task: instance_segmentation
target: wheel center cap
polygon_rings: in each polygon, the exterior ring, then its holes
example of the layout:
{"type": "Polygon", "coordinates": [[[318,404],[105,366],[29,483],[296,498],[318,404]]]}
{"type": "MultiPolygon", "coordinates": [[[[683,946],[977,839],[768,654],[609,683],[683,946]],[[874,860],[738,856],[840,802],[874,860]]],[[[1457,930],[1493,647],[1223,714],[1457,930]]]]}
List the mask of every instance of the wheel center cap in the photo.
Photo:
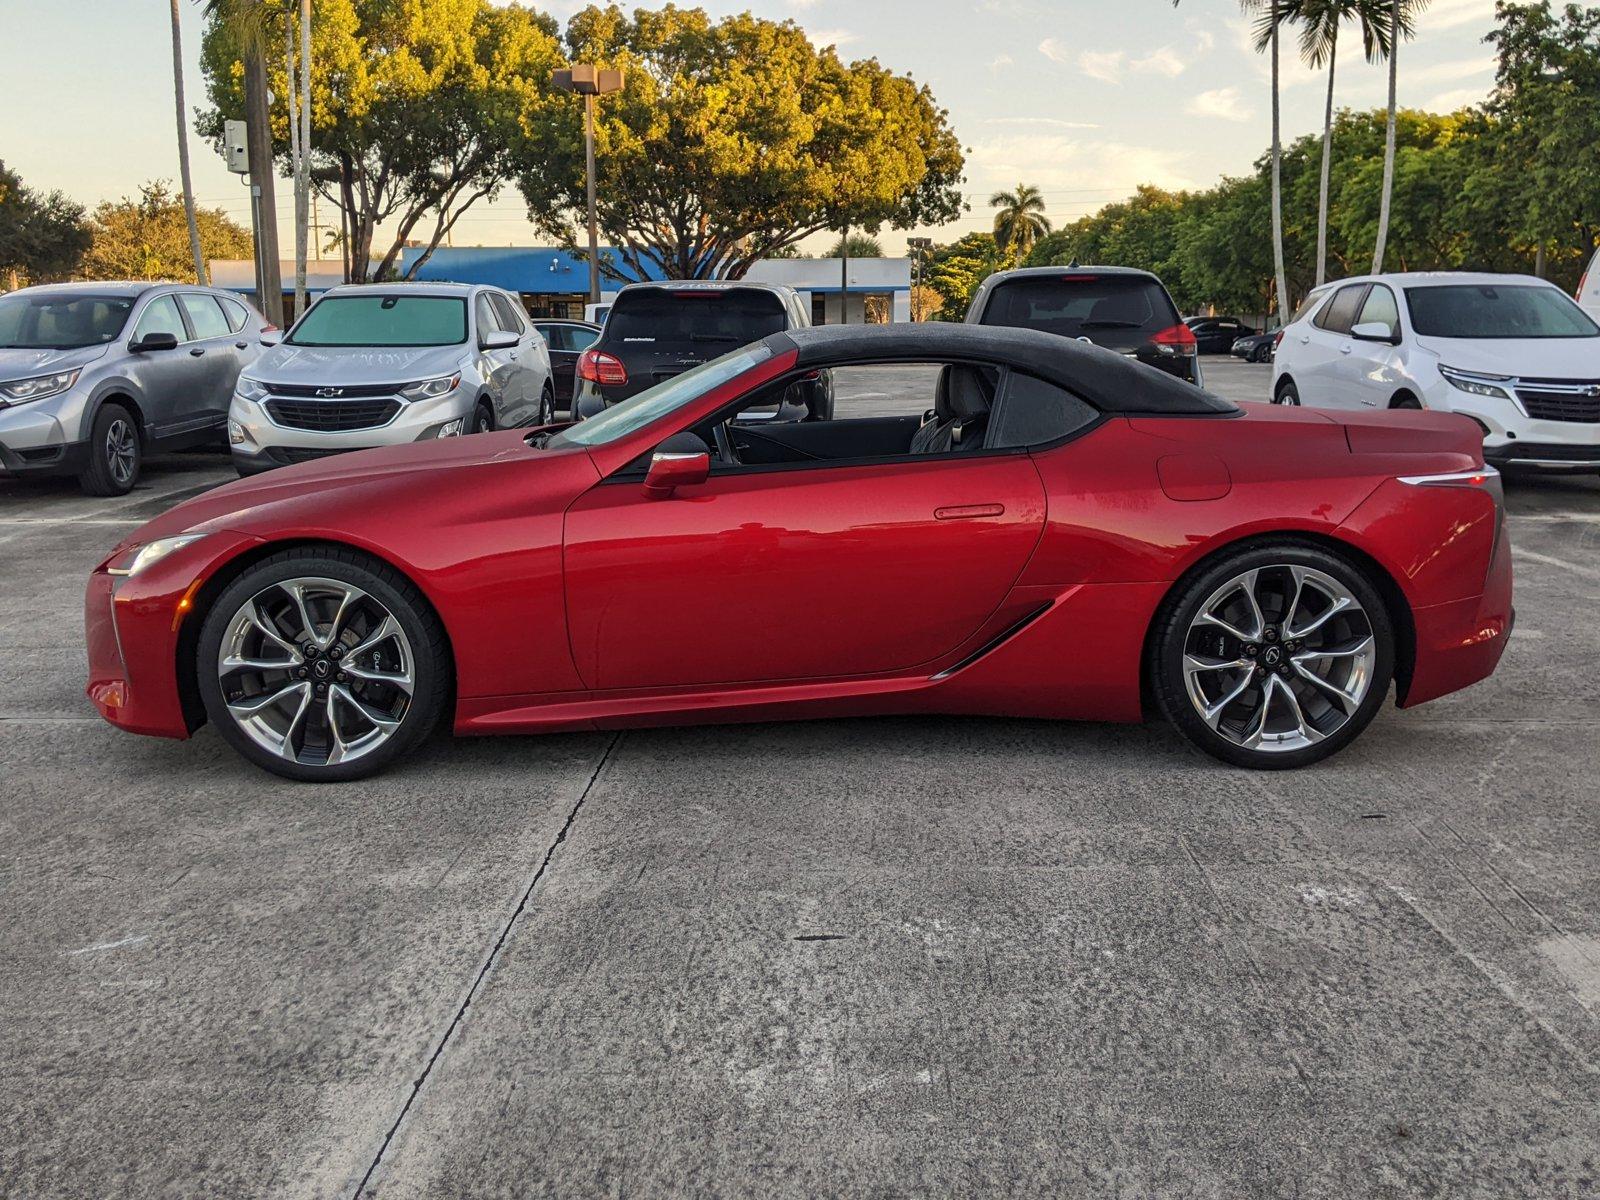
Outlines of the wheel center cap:
{"type": "Polygon", "coordinates": [[[319,659],[312,667],[313,674],[319,679],[327,679],[331,672],[331,664],[325,659],[319,659]]]}
{"type": "Polygon", "coordinates": [[[1265,649],[1262,655],[1262,661],[1269,666],[1276,666],[1282,661],[1282,649],[1277,645],[1271,645],[1265,649]]]}

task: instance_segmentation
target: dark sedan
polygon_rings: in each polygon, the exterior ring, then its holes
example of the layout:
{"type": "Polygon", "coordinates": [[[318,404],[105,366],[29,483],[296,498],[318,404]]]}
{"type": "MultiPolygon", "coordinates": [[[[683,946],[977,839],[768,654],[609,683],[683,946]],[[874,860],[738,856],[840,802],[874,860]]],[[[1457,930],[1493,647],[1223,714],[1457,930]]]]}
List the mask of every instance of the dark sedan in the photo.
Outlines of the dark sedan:
{"type": "Polygon", "coordinates": [[[577,364],[580,357],[599,337],[600,326],[586,321],[540,318],[533,321],[534,328],[546,339],[549,351],[556,409],[564,411],[570,410],[575,389],[577,364]]]}
{"type": "Polygon", "coordinates": [[[1272,360],[1279,330],[1275,328],[1259,333],[1253,333],[1237,338],[1232,344],[1230,353],[1249,362],[1266,363],[1272,360]]]}
{"type": "Polygon", "coordinates": [[[1186,323],[1195,335],[1198,351],[1203,354],[1229,353],[1237,339],[1258,333],[1255,328],[1232,316],[1188,317],[1186,323]]]}

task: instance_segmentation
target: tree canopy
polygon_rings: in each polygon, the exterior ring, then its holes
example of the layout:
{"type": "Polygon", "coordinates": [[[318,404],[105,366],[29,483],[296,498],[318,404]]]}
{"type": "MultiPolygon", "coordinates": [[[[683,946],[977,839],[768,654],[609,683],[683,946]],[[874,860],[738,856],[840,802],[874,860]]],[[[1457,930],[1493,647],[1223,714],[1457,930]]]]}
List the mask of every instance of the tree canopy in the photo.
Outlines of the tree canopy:
{"type": "Polygon", "coordinates": [[[0,160],[0,274],[9,286],[56,280],[74,272],[90,242],[83,207],[58,191],[42,194],[26,187],[19,176],[0,160]]]}
{"type": "MultiPolygon", "coordinates": [[[[194,275],[184,203],[165,181],[156,180],[143,185],[138,196],[100,204],[89,222],[90,243],[81,263],[81,275],[88,279],[193,280],[194,275]]],[[[222,210],[201,208],[196,211],[203,258],[249,259],[253,253],[251,232],[228,218],[222,210]]]]}
{"type": "MultiPolygon", "coordinates": [[[[637,274],[650,267],[675,278],[740,277],[756,260],[777,255],[812,233],[848,227],[870,230],[942,224],[960,214],[963,154],[946,115],[926,88],[870,59],[844,63],[832,47],[816,48],[793,21],[774,22],[743,13],[713,21],[704,10],[668,6],[658,11],[589,7],[572,16],[565,43],[570,60],[624,69],[625,90],[597,100],[598,220],[603,238],[618,247],[622,268],[637,274]]],[[[559,97],[522,126],[520,184],[533,223],[571,245],[573,217],[585,208],[582,105],[576,97],[559,97]]]]}

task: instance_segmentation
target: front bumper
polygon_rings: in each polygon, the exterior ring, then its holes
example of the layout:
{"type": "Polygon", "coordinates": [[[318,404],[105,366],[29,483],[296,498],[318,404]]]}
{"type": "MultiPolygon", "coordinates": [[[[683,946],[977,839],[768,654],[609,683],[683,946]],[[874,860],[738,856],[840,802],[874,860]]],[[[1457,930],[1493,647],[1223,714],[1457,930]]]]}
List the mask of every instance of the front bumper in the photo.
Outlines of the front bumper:
{"type": "Polygon", "coordinates": [[[69,434],[68,427],[76,433],[80,422],[69,419],[66,426],[57,415],[61,405],[73,399],[70,394],[65,397],[52,397],[19,405],[0,408],[0,475],[50,475],[79,473],[87,466],[89,458],[88,440],[75,441],[69,434]]]}
{"type": "MultiPolygon", "coordinates": [[[[459,421],[459,430],[467,430],[476,405],[476,392],[466,384],[443,396],[408,402],[396,397],[368,398],[376,400],[391,399],[401,405],[393,417],[381,425],[333,432],[287,426],[274,420],[264,402],[247,401],[235,395],[229,408],[229,441],[234,463],[243,475],[333,454],[431,440],[459,421]]],[[[296,405],[310,402],[304,397],[294,397],[296,405]]]]}
{"type": "Polygon", "coordinates": [[[89,442],[82,442],[26,447],[11,447],[0,443],[0,475],[23,477],[28,476],[42,477],[81,474],[88,466],[90,455],[89,442]]]}
{"type": "Polygon", "coordinates": [[[1462,391],[1442,379],[1427,390],[1426,407],[1470,417],[1484,429],[1484,460],[1498,468],[1515,470],[1600,471],[1600,422],[1577,420],[1553,420],[1530,417],[1517,401],[1481,396],[1462,391]]]}

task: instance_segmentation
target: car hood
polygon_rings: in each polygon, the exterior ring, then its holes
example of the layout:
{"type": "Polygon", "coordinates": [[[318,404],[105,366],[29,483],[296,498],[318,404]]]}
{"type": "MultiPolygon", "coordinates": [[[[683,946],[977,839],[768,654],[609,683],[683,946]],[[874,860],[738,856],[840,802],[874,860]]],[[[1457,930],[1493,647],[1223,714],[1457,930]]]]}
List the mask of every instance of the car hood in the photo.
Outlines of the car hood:
{"type": "Polygon", "coordinates": [[[467,349],[464,345],[437,347],[322,347],[282,344],[267,349],[247,370],[248,377],[270,384],[360,385],[409,383],[453,373],[459,369],[467,349]]]}
{"type": "Polygon", "coordinates": [[[0,380],[8,381],[82,366],[101,357],[106,353],[107,344],[71,349],[0,349],[0,380]]]}
{"type": "Polygon", "coordinates": [[[1442,364],[1463,370],[1505,376],[1600,379],[1600,338],[1488,339],[1419,338],[1416,344],[1420,348],[1436,356],[1442,364]]]}

